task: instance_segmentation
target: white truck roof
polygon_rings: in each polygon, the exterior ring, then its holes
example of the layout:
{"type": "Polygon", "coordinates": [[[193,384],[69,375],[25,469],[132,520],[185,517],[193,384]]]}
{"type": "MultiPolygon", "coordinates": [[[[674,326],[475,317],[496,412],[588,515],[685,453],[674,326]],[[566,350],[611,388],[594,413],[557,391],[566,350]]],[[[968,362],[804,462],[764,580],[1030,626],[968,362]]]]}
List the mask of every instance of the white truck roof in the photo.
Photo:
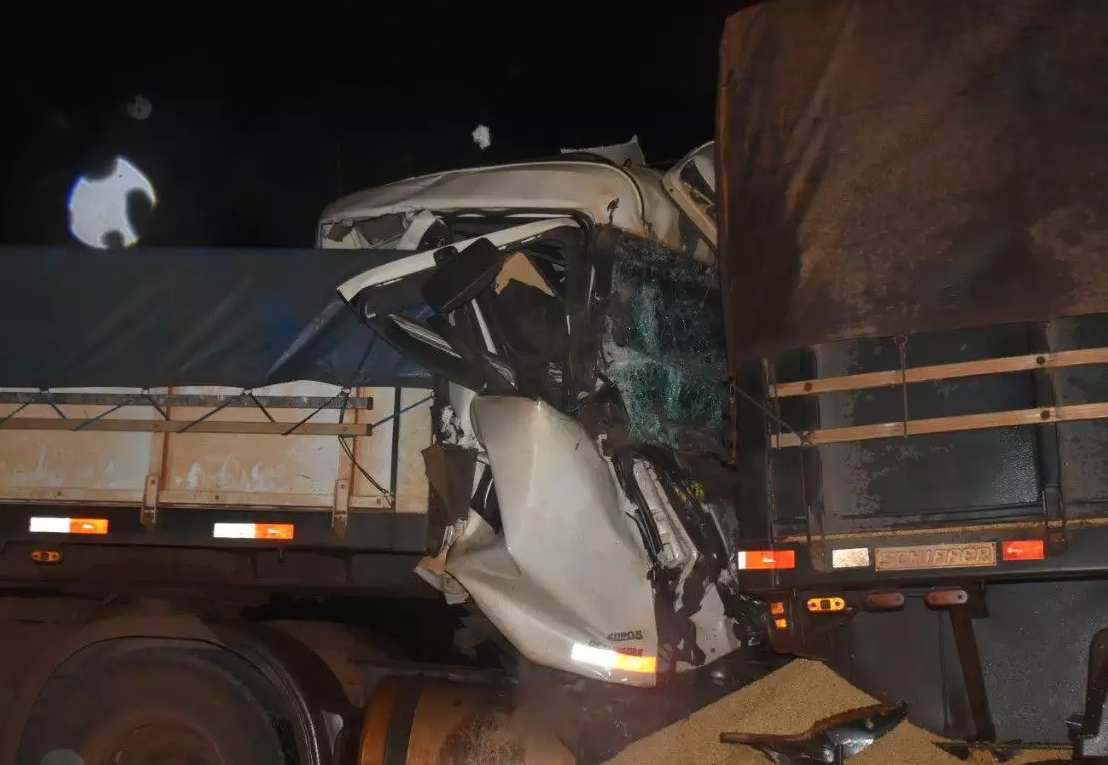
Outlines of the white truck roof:
{"type": "MultiPolygon", "coordinates": [[[[606,223],[631,234],[653,240],[673,249],[688,246],[681,234],[682,199],[675,199],[663,183],[663,174],[651,168],[637,165],[621,166],[609,162],[574,159],[552,159],[532,162],[453,170],[415,177],[358,192],[339,199],[326,208],[321,217],[321,225],[371,219],[394,214],[417,214],[423,210],[438,213],[464,210],[501,211],[524,217],[538,211],[550,215],[580,214],[597,223],[606,223]]],[[[715,245],[714,227],[707,241],[715,245]]],[[[700,259],[715,260],[700,253],[696,253],[700,259]]]]}

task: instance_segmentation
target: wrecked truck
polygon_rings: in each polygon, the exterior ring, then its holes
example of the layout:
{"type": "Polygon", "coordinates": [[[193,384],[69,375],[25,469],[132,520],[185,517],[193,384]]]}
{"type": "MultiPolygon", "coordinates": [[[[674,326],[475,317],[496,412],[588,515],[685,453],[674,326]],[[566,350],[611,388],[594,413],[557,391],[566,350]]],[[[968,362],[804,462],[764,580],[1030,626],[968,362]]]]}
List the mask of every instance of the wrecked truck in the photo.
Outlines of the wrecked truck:
{"type": "Polygon", "coordinates": [[[912,721],[955,742],[943,746],[967,757],[975,751],[1006,761],[1022,748],[1070,750],[1077,762],[1101,762],[1108,753],[1106,591],[1108,380],[1106,150],[1107,111],[1100,93],[1108,65],[1108,6],[1102,3],[833,1],[760,3],[728,20],[721,55],[718,144],[721,257],[730,372],[736,388],[740,545],[770,550],[773,566],[740,572],[741,586],[773,604],[772,643],[780,650],[822,659],[874,697],[909,702],[912,721]]]}
{"type": "Polygon", "coordinates": [[[407,181],[340,200],[325,212],[319,237],[322,247],[415,247],[343,283],[337,291],[374,333],[439,380],[434,418],[435,444],[424,451],[432,506],[444,530],[441,551],[419,571],[452,601],[469,599],[524,656],[547,667],[635,685],[652,685],[658,673],[697,667],[759,641],[762,629],[755,606],[735,590],[731,472],[719,459],[725,409],[724,340],[714,257],[715,231],[710,203],[714,176],[710,143],[664,175],[643,166],[617,166],[600,155],[510,167],[485,168],[407,181]],[[562,190],[570,182],[589,206],[566,202],[562,190]]]}
{"type": "MultiPolygon", "coordinates": [[[[35,761],[58,742],[84,755],[92,719],[139,709],[116,701],[55,714],[104,660],[124,695],[132,681],[171,695],[180,671],[206,696],[285,722],[302,763],[377,744],[358,733],[362,708],[366,730],[391,717],[406,748],[420,726],[437,720],[446,696],[491,682],[484,668],[421,665],[416,644],[447,654],[453,626],[418,631],[382,616],[391,645],[299,606],[340,596],[442,598],[474,611],[463,629],[496,645],[509,664],[520,655],[559,678],[613,690],[649,686],[672,677],[748,680],[762,672],[744,658],[765,645],[765,610],[736,591],[732,472],[718,456],[727,417],[722,320],[715,264],[712,144],[704,145],[665,174],[643,165],[634,146],[607,147],[533,163],[440,173],[354,194],[325,210],[313,249],[269,250],[8,248],[1,250],[0,459],[0,575],[5,583],[3,634],[28,646],[20,666],[0,666],[9,683],[0,760],[35,761]],[[437,673],[447,687],[404,681],[437,673]]],[[[181,712],[203,742],[226,734],[185,699],[158,698],[181,712]]],[[[278,762],[258,733],[253,762],[278,762]]]]}

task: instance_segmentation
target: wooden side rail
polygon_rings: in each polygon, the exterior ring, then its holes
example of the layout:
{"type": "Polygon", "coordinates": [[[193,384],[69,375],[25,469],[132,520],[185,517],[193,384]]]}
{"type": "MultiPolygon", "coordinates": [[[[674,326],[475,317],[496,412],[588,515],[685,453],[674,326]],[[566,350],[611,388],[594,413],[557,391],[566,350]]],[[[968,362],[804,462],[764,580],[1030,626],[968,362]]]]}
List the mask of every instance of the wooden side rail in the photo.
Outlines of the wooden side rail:
{"type": "Polygon", "coordinates": [[[1108,363],[1108,348],[1094,348],[970,361],[885,371],[838,376],[777,384],[769,388],[769,397],[780,398],[813,395],[825,393],[868,389],[983,375],[1053,369],[1108,363]]]}
{"type": "Polygon", "coordinates": [[[1108,403],[1092,403],[933,418],[836,428],[819,429],[801,433],[786,433],[770,435],[772,448],[783,448],[820,445],[895,437],[975,430],[992,428],[1064,422],[1083,421],[1108,418],[1108,403]]]}

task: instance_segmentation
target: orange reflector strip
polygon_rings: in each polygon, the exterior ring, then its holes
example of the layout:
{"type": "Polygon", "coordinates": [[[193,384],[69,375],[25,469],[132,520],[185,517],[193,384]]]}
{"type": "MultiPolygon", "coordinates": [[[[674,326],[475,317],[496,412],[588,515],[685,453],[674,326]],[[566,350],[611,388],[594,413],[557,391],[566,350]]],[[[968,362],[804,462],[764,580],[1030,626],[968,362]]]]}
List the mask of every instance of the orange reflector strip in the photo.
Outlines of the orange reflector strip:
{"type": "Polygon", "coordinates": [[[294,539],[295,533],[293,524],[255,524],[255,538],[276,539],[289,540],[294,539]]]}
{"type": "Polygon", "coordinates": [[[795,562],[796,554],[794,550],[752,550],[750,551],[739,551],[738,556],[738,569],[743,570],[758,570],[791,569],[795,568],[795,562]]]}
{"type": "Polygon", "coordinates": [[[616,652],[616,669],[632,672],[645,673],[652,673],[656,671],[656,657],[650,656],[634,656],[616,652]]]}
{"type": "Polygon", "coordinates": [[[69,533],[76,534],[91,534],[100,535],[107,534],[109,530],[109,521],[106,519],[70,519],[69,526],[69,533]]]}
{"type": "Polygon", "coordinates": [[[816,613],[840,612],[845,610],[846,606],[845,600],[841,597],[815,597],[808,600],[806,605],[809,612],[816,613]]]}
{"type": "Polygon", "coordinates": [[[1044,540],[1038,540],[1014,540],[1002,542],[1002,559],[1008,561],[1045,560],[1045,549],[1044,540]]]}
{"type": "Polygon", "coordinates": [[[292,540],[295,536],[294,524],[266,524],[244,523],[215,523],[213,527],[213,537],[231,539],[255,539],[292,540]]]}
{"type": "Polygon", "coordinates": [[[103,535],[109,532],[109,519],[84,518],[31,517],[29,527],[29,531],[33,533],[57,533],[95,535],[103,535]]]}
{"type": "Polygon", "coordinates": [[[583,644],[575,643],[571,652],[571,660],[608,669],[639,673],[654,673],[656,669],[656,657],[650,656],[637,656],[621,653],[608,649],[583,644]]]}

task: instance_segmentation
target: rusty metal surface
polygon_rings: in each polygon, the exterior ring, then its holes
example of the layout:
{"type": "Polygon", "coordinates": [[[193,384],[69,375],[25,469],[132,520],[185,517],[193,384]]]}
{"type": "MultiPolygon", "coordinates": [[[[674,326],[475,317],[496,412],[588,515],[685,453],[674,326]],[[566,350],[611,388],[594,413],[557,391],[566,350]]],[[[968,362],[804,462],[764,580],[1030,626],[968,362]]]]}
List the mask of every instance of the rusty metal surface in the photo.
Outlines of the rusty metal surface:
{"type": "Polygon", "coordinates": [[[731,363],[833,340],[1080,315],[1108,310],[1108,272],[1102,265],[1108,238],[1107,146],[1108,110],[1100,84],[1108,73],[1108,4],[1076,0],[938,0],[922,4],[910,0],[787,0],[760,4],[730,17],[721,53],[718,152],[721,179],[722,266],[731,363]]]}
{"type": "Polygon", "coordinates": [[[520,700],[508,687],[454,682],[436,679],[411,677],[387,677],[380,682],[366,709],[358,763],[364,765],[574,765],[575,757],[558,738],[542,705],[520,700]]]}

